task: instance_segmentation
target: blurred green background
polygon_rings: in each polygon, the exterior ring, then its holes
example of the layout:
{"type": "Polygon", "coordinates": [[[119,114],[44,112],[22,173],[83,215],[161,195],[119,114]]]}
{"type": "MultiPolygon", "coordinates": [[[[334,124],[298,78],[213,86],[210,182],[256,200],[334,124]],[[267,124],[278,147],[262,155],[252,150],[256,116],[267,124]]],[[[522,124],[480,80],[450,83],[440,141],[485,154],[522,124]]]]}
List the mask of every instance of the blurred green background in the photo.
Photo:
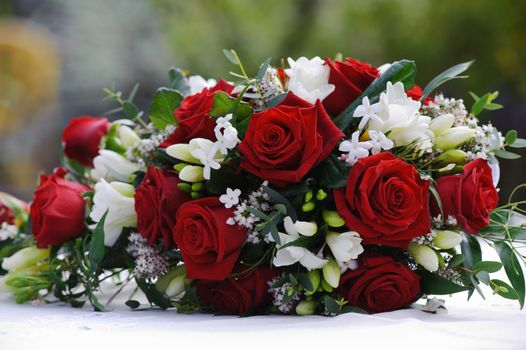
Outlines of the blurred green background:
{"type": "MultiPolygon", "coordinates": [[[[26,55],[29,51],[35,65],[43,61],[33,42],[44,42],[38,35],[45,35],[55,59],[46,65],[49,71],[56,70],[56,74],[40,85],[27,83],[23,75],[36,76],[23,68],[9,81],[18,80],[18,84],[0,84],[0,95],[10,95],[12,100],[4,102],[4,118],[0,113],[0,126],[15,118],[25,121],[16,128],[0,128],[0,190],[10,190],[29,200],[38,172],[51,170],[59,162],[61,129],[70,117],[80,115],[99,115],[112,107],[102,101],[102,88],[113,85],[128,92],[136,81],[142,83],[137,103],[147,110],[148,101],[156,87],[165,83],[167,67],[175,65],[206,77],[228,77],[228,72],[232,67],[222,54],[222,48],[235,48],[248,68],[254,72],[262,61],[271,56],[276,64],[281,58],[305,56],[334,56],[337,52],[377,65],[403,58],[416,60],[418,68],[417,82],[423,85],[444,69],[457,63],[475,59],[475,63],[469,72],[470,78],[451,82],[441,89],[447,95],[464,98],[468,109],[472,103],[468,90],[478,94],[500,90],[499,102],[505,105],[504,109],[494,112],[483,112],[481,118],[490,118],[500,130],[517,129],[522,137],[526,136],[526,7],[523,1],[384,0],[345,1],[341,0],[213,0],[191,1],[166,0],[0,0],[0,62],[16,62],[9,46],[2,48],[2,41],[9,41],[9,30],[1,30],[2,24],[16,22],[34,31],[35,39],[27,41],[22,49],[26,55]],[[16,106],[28,104],[28,95],[48,92],[47,99],[33,101],[36,107],[17,111],[16,106]],[[26,166],[16,166],[24,161],[26,166]]],[[[507,195],[516,184],[526,181],[526,160],[506,161],[501,162],[504,179],[500,184],[502,196],[507,195]]],[[[0,81],[11,73],[0,65],[0,81]]]]}

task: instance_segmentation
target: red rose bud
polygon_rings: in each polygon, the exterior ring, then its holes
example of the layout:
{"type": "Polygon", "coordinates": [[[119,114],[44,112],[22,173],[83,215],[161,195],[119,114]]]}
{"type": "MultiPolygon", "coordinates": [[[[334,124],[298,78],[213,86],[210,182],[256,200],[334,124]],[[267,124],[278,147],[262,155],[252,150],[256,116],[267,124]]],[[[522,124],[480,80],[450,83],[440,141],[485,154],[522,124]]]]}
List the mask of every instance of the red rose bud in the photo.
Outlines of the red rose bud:
{"type": "Polygon", "coordinates": [[[90,188],[84,185],[64,179],[66,173],[64,169],[58,168],[51,176],[41,176],[40,184],[35,192],[33,202],[30,209],[30,215],[32,222],[33,233],[39,247],[58,246],[68,240],[82,235],[86,229],[84,222],[85,201],[82,197],[82,193],[90,190],[90,188]]]}
{"type": "Polygon", "coordinates": [[[344,135],[334,124],[319,101],[315,105],[303,100],[289,92],[283,101],[276,107],[257,113],[252,116],[244,139],[238,148],[243,155],[240,166],[245,170],[268,181],[277,186],[282,187],[288,184],[298,182],[316,165],[330,154],[338,142],[344,135]]]}
{"type": "Polygon", "coordinates": [[[138,231],[143,237],[147,239],[149,244],[154,244],[158,239],[162,239],[164,250],[170,249],[173,246],[172,231],[175,225],[175,220],[177,211],[181,205],[191,199],[189,194],[179,189],[177,184],[181,183],[176,174],[150,166],[148,167],[146,175],[135,191],[135,210],[137,214],[137,227],[138,231]]]}
{"type": "Polygon", "coordinates": [[[62,137],[62,142],[65,154],[68,158],[72,159],[87,167],[93,167],[93,160],[98,154],[101,140],[103,136],[107,134],[110,124],[106,118],[98,117],[83,116],[83,117],[72,118],[64,130],[62,137]]]}
{"type": "MultiPolygon", "coordinates": [[[[277,270],[272,270],[267,267],[263,266],[255,269],[247,273],[243,273],[236,279],[229,277],[223,281],[219,281],[198,280],[196,283],[197,293],[201,301],[205,304],[212,306],[215,312],[219,314],[230,315],[243,315],[250,311],[255,312],[271,304],[271,298],[268,292],[269,287],[268,282],[278,275],[277,270]]],[[[240,267],[241,273],[247,267],[240,267]]]]}
{"type": "MultiPolygon", "coordinates": [[[[436,189],[440,197],[443,211],[444,217],[454,216],[464,231],[472,234],[476,234],[483,228],[489,224],[491,212],[497,207],[499,198],[492,179],[492,173],[491,169],[485,160],[477,159],[464,166],[462,174],[449,175],[441,177],[437,180],[436,189]]],[[[432,211],[434,216],[440,214],[440,210],[435,200],[432,200],[432,211]]]]}
{"type": "Polygon", "coordinates": [[[350,305],[361,308],[371,313],[385,312],[403,308],[407,306],[416,300],[420,292],[420,277],[407,266],[387,256],[369,254],[360,256],[359,263],[359,267],[346,273],[342,276],[338,290],[339,294],[349,301],[350,305]]]}
{"type": "Polygon", "coordinates": [[[215,125],[215,121],[208,115],[213,105],[215,92],[222,91],[230,94],[234,87],[221,79],[215,86],[210,89],[206,88],[199,93],[186,97],[178,108],[174,112],[174,116],[178,124],[176,131],[166,140],[161,145],[162,149],[171,145],[181,143],[187,143],[194,138],[203,138],[215,141],[216,139],[214,131],[215,125]]]}
{"type": "Polygon", "coordinates": [[[406,248],[412,238],[417,237],[430,232],[429,195],[429,182],[421,179],[419,174],[413,166],[402,161],[390,153],[383,152],[376,155],[360,159],[351,169],[348,176],[346,188],[334,189],[334,197],[338,213],[343,217],[348,228],[358,232],[363,239],[363,244],[377,244],[395,247],[406,248]]]}
{"type": "Polygon", "coordinates": [[[329,83],[335,85],[335,90],[328,97],[324,99],[323,104],[326,109],[333,117],[337,116],[355,100],[359,97],[366,88],[379,76],[379,72],[377,68],[365,63],[356,60],[352,58],[348,58],[344,61],[332,61],[327,56],[325,63],[329,66],[330,70],[329,83]]]}
{"type": "Polygon", "coordinates": [[[176,222],[173,232],[173,239],[181,251],[186,268],[188,278],[193,279],[223,280],[230,274],[239,255],[241,247],[246,240],[246,231],[238,225],[227,225],[227,219],[233,216],[233,209],[226,209],[217,197],[207,197],[184,203],[177,211],[176,222]]]}

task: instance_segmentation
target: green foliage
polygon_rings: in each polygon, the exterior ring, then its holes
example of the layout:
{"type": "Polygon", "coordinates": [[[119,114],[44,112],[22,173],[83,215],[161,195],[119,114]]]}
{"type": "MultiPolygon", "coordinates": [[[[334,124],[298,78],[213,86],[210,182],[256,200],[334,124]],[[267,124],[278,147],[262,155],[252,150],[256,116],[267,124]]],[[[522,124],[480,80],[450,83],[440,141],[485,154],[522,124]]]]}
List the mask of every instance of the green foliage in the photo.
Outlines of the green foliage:
{"type": "Polygon", "coordinates": [[[318,180],[320,185],[329,188],[339,188],[345,186],[350,168],[347,163],[339,159],[335,154],[331,154],[328,158],[321,162],[313,171],[313,176],[318,180]]]}
{"type": "Polygon", "coordinates": [[[232,119],[239,121],[243,120],[249,117],[252,113],[252,108],[248,103],[240,101],[236,98],[232,97],[226,93],[221,91],[217,91],[214,96],[214,101],[211,109],[209,115],[215,118],[224,116],[228,114],[232,114],[237,117],[232,119]]]}
{"type": "Polygon", "coordinates": [[[503,265],[507,276],[510,281],[512,286],[511,290],[514,290],[518,296],[518,298],[521,308],[523,308],[525,299],[525,281],[523,272],[519,261],[516,256],[514,251],[508,243],[504,242],[495,242],[495,247],[503,265]]]}
{"type": "Polygon", "coordinates": [[[479,114],[484,110],[495,110],[500,109],[504,106],[493,102],[498,96],[500,92],[496,91],[492,93],[487,93],[481,97],[478,96],[472,92],[470,92],[471,96],[474,98],[475,102],[472,107],[470,112],[473,116],[477,116],[479,114]]]}
{"type": "Polygon", "coordinates": [[[183,95],[177,90],[166,88],[159,88],[155,93],[150,108],[149,120],[160,130],[164,130],[168,124],[176,125],[176,120],[173,114],[175,109],[179,107],[183,99],[183,95]]]}
{"type": "Polygon", "coordinates": [[[188,80],[184,74],[179,68],[173,67],[169,69],[169,74],[170,88],[178,91],[184,95],[188,95],[190,91],[190,88],[188,80]]]}
{"type": "Polygon", "coordinates": [[[428,96],[437,88],[448,81],[454,79],[466,78],[469,76],[460,76],[460,74],[464,72],[471,66],[474,61],[470,61],[464,63],[458,64],[444,71],[438,75],[424,88],[423,93],[421,100],[422,101],[428,96]]]}
{"type": "Polygon", "coordinates": [[[421,278],[421,288],[423,293],[433,295],[443,295],[452,294],[468,290],[468,287],[462,286],[452,282],[445,278],[436,274],[429,272],[425,270],[419,270],[418,273],[421,278]]]}

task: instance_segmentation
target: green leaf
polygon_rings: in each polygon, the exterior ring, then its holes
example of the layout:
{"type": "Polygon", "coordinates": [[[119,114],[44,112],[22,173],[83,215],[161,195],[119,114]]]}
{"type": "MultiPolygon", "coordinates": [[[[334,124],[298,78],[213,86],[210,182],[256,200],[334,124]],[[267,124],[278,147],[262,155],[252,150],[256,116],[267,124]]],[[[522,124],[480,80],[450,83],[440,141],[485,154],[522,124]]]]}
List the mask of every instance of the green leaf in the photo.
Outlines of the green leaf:
{"type": "Polygon", "coordinates": [[[249,212],[260,219],[265,220],[268,218],[268,215],[256,208],[251,206],[247,206],[246,208],[248,212],[249,212]]]}
{"type": "Polygon", "coordinates": [[[469,269],[472,269],[474,265],[482,260],[482,254],[480,245],[478,239],[473,235],[462,232],[463,238],[461,243],[461,247],[462,253],[465,259],[465,263],[464,266],[469,269]]]}
{"type": "Polygon", "coordinates": [[[223,53],[228,60],[233,64],[238,65],[239,63],[238,59],[237,59],[235,54],[234,56],[235,51],[231,49],[229,50],[225,49],[224,48],[223,53]]]}
{"type": "Polygon", "coordinates": [[[449,261],[448,266],[449,269],[457,267],[463,264],[465,260],[463,255],[459,254],[454,256],[453,256],[451,260],[449,261]]]}
{"type": "Polygon", "coordinates": [[[521,158],[521,155],[511,152],[505,150],[499,149],[494,152],[495,154],[495,156],[505,159],[511,159],[509,160],[517,159],[521,158]]]}
{"type": "Polygon", "coordinates": [[[324,186],[328,188],[337,188],[344,187],[346,184],[348,175],[350,168],[347,163],[341,160],[336,156],[336,155],[332,154],[321,163],[316,168],[313,172],[314,176],[318,179],[320,185],[324,186]]]}
{"type": "Polygon", "coordinates": [[[128,101],[124,101],[122,105],[123,111],[126,116],[131,119],[135,119],[140,112],[140,111],[137,106],[133,103],[128,101]]]}
{"type": "Polygon", "coordinates": [[[476,116],[482,112],[484,108],[484,107],[488,101],[490,94],[488,93],[483,96],[474,103],[471,109],[471,114],[475,116],[476,116]]]}
{"type": "Polygon", "coordinates": [[[283,100],[287,95],[287,93],[282,93],[270,99],[271,100],[267,103],[267,107],[270,108],[276,107],[277,105],[283,101],[283,100]]]}
{"type": "Polygon", "coordinates": [[[416,66],[413,61],[405,60],[401,60],[392,63],[389,69],[372,82],[355,101],[344,110],[338,117],[334,119],[335,124],[342,130],[346,130],[350,126],[353,121],[353,114],[355,110],[362,102],[362,98],[367,96],[372,104],[378,101],[380,94],[386,90],[386,86],[389,81],[394,84],[398,82],[403,82],[405,90],[412,88],[414,85],[414,80],[416,72],[416,66]]]}
{"type": "Polygon", "coordinates": [[[136,279],[137,284],[143,292],[147,298],[150,303],[158,306],[163,309],[166,309],[172,307],[172,304],[169,298],[166,297],[164,293],[162,293],[156,289],[155,285],[151,284],[147,282],[143,279],[136,279]]]}
{"type": "Polygon", "coordinates": [[[519,302],[522,310],[524,305],[525,297],[525,281],[523,272],[520,263],[515,254],[513,250],[508,243],[500,241],[501,242],[495,242],[494,245],[504,267],[507,276],[513,287],[517,293],[519,302]]]}
{"type": "Polygon", "coordinates": [[[505,139],[506,145],[510,145],[514,144],[517,139],[517,131],[515,130],[509,130],[506,134],[505,139]]]}
{"type": "Polygon", "coordinates": [[[513,144],[511,144],[507,145],[510,147],[517,148],[526,148],[526,139],[518,138],[517,138],[513,144]]]}
{"type": "Polygon", "coordinates": [[[169,72],[170,88],[176,90],[180,92],[185,96],[189,94],[190,90],[190,86],[188,80],[184,74],[183,71],[175,67],[170,67],[169,72]]]}
{"type": "Polygon", "coordinates": [[[137,309],[140,305],[140,303],[136,300],[128,300],[125,302],[125,306],[126,305],[132,309],[137,309]]]}
{"type": "Polygon", "coordinates": [[[340,303],[339,305],[338,301],[328,295],[326,295],[323,300],[325,307],[329,313],[338,314],[340,314],[341,310],[340,303]]]}
{"type": "Polygon", "coordinates": [[[95,228],[91,237],[91,240],[89,244],[89,256],[92,266],[92,270],[96,270],[96,269],[104,257],[105,252],[104,239],[105,234],[104,233],[104,224],[109,211],[108,208],[97,224],[95,228]]]}
{"type": "Polygon", "coordinates": [[[271,61],[271,58],[267,58],[260,66],[256,77],[256,84],[257,84],[262,81],[263,78],[268,68],[271,61]]]}
{"type": "Polygon", "coordinates": [[[487,103],[484,109],[492,111],[502,109],[503,107],[503,105],[495,103],[487,103]]]}
{"type": "Polygon", "coordinates": [[[228,114],[235,114],[236,121],[243,121],[249,117],[252,113],[252,109],[250,105],[246,102],[238,101],[223,91],[219,91],[215,93],[212,107],[209,113],[210,116],[215,118],[224,116],[228,114]]]}
{"type": "Polygon", "coordinates": [[[288,243],[280,247],[279,246],[279,250],[286,248],[296,246],[294,247],[299,247],[308,248],[311,244],[313,241],[313,237],[305,236],[300,236],[295,240],[288,243]]]}
{"type": "Polygon", "coordinates": [[[516,290],[513,289],[510,285],[503,281],[498,279],[492,279],[490,282],[491,287],[495,293],[503,297],[508,299],[515,300],[519,299],[519,296],[516,290]]]}
{"type": "Polygon", "coordinates": [[[468,288],[454,283],[443,277],[433,273],[423,270],[418,272],[421,278],[421,288],[423,293],[431,295],[441,295],[452,294],[468,290],[468,288]]]}
{"type": "Polygon", "coordinates": [[[422,101],[433,91],[440,86],[446,82],[453,79],[465,78],[468,76],[460,76],[460,74],[464,72],[471,66],[474,61],[473,60],[468,62],[462,63],[449,68],[438,75],[424,88],[423,93],[421,100],[422,101]]]}
{"type": "Polygon", "coordinates": [[[277,225],[271,224],[269,228],[271,235],[274,241],[277,245],[280,245],[281,243],[281,241],[278,230],[276,226],[277,225]]]}
{"type": "Polygon", "coordinates": [[[307,291],[314,292],[314,288],[310,279],[306,273],[302,273],[297,276],[298,280],[300,283],[307,291]]]}
{"type": "Polygon", "coordinates": [[[502,268],[502,264],[500,262],[494,261],[483,261],[476,263],[472,268],[472,269],[475,273],[481,271],[485,271],[489,273],[493,273],[498,271],[502,268]]]}
{"type": "Polygon", "coordinates": [[[469,91],[469,93],[474,100],[476,101],[480,99],[480,97],[473,92],[469,91]]]}
{"type": "Polygon", "coordinates": [[[173,114],[175,109],[179,107],[183,99],[182,95],[179,91],[167,88],[159,88],[155,93],[150,108],[149,120],[160,130],[164,130],[168,124],[176,125],[176,120],[173,114]]]}
{"type": "Polygon", "coordinates": [[[262,185],[262,188],[265,193],[274,201],[278,203],[285,204],[289,204],[289,203],[288,199],[277,191],[267,186],[262,185]]]}

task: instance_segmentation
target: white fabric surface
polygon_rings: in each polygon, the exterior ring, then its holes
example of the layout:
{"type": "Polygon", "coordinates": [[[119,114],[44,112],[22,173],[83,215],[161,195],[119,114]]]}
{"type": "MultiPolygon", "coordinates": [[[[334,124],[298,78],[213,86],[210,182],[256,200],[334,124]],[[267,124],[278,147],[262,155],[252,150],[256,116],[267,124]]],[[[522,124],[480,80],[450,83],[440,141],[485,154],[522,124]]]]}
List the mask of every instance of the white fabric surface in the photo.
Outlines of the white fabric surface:
{"type": "Polygon", "coordinates": [[[464,294],[445,299],[449,314],[435,315],[412,309],[374,315],[348,314],[332,318],[316,316],[303,317],[293,316],[262,316],[245,318],[196,314],[184,315],[171,311],[150,310],[146,311],[131,311],[123,307],[107,313],[95,313],[88,308],[77,310],[62,304],[18,305],[8,300],[0,300],[0,349],[116,349],[153,348],[194,349],[342,349],[439,349],[526,349],[526,311],[519,311],[518,304],[491,297],[487,301],[473,300],[467,305],[464,294]]]}

